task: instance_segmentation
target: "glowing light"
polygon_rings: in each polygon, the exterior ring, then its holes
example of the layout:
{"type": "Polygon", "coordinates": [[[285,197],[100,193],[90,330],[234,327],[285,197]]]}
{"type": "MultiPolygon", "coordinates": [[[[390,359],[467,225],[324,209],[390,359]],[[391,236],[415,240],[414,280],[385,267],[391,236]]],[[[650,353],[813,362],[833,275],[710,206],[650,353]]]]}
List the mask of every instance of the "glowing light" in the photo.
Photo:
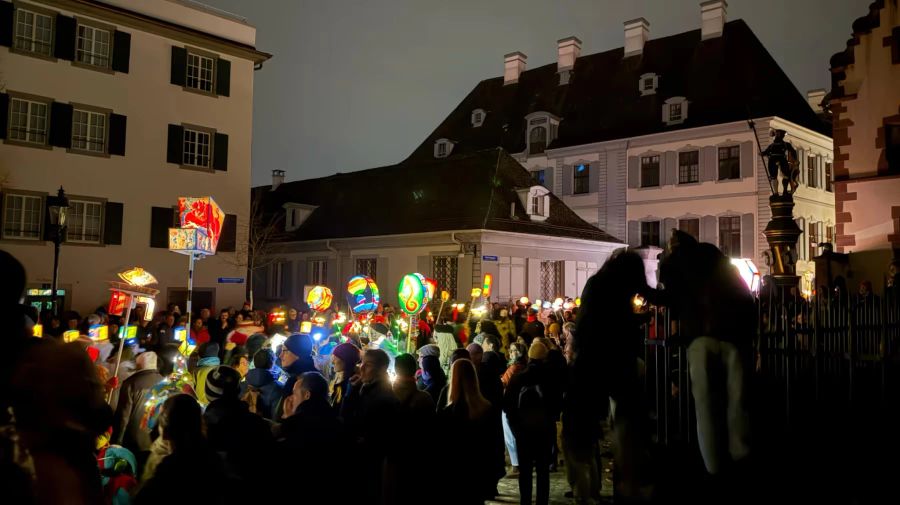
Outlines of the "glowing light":
{"type": "Polygon", "coordinates": [[[108,327],[105,325],[91,325],[88,330],[88,335],[91,340],[98,341],[108,340],[108,327]]]}
{"type": "Polygon", "coordinates": [[[353,313],[367,313],[375,310],[380,302],[380,297],[378,287],[373,279],[365,276],[358,275],[353,277],[348,281],[347,290],[347,299],[353,313]]]}
{"type": "Polygon", "coordinates": [[[338,312],[336,322],[341,323],[342,323],[346,322],[347,318],[346,313],[342,312],[338,312]]]}
{"type": "Polygon", "coordinates": [[[316,326],[312,328],[310,334],[313,340],[317,342],[327,337],[328,330],[323,327],[316,326]]]}
{"type": "Polygon", "coordinates": [[[425,290],[425,295],[423,299],[423,305],[429,304],[434,298],[436,291],[437,287],[437,283],[434,279],[430,279],[419,273],[414,273],[419,279],[421,283],[425,290]]]}
{"type": "Polygon", "coordinates": [[[548,301],[544,301],[546,302],[543,302],[542,307],[545,309],[549,309],[552,307],[552,303],[548,301]]]}
{"type": "Polygon", "coordinates": [[[208,254],[215,254],[226,215],[211,197],[178,197],[179,222],[182,229],[196,229],[201,231],[208,244],[208,254]]]}
{"type": "Polygon", "coordinates": [[[580,297],[579,297],[575,299],[575,305],[576,307],[580,307],[581,305],[581,301],[580,297]]]}
{"type": "Polygon", "coordinates": [[[528,297],[524,296],[520,298],[519,301],[522,305],[528,305],[530,300],[529,299],[528,297]]]}
{"type": "Polygon", "coordinates": [[[312,322],[310,321],[303,321],[302,323],[301,321],[300,329],[299,333],[305,334],[309,334],[312,330],[312,322]]]}
{"type": "Polygon", "coordinates": [[[284,324],[286,320],[286,314],[283,309],[277,308],[279,309],[273,309],[269,314],[269,321],[273,324],[284,324]]]}
{"type": "Polygon", "coordinates": [[[312,288],[309,292],[306,298],[306,302],[313,311],[322,312],[326,310],[331,306],[333,299],[333,295],[330,289],[324,286],[319,285],[312,288]]]}
{"type": "Polygon", "coordinates": [[[129,285],[141,287],[157,283],[156,278],[150,273],[139,267],[133,267],[135,268],[118,273],[119,278],[120,278],[129,285]]]}
{"type": "Polygon", "coordinates": [[[119,339],[125,338],[127,344],[137,338],[137,327],[133,325],[129,325],[126,327],[120,327],[118,334],[119,339]]]}
{"type": "Polygon", "coordinates": [[[571,310],[575,305],[572,301],[568,301],[563,304],[563,308],[566,310],[571,310]]]}
{"type": "Polygon", "coordinates": [[[408,322],[404,319],[400,319],[399,321],[399,325],[402,330],[405,331],[407,330],[409,326],[408,322]]]}
{"type": "Polygon", "coordinates": [[[447,291],[441,291],[441,301],[444,302],[448,301],[450,297],[450,293],[447,291]]]}
{"type": "Polygon", "coordinates": [[[271,338],[269,342],[270,347],[273,351],[278,349],[282,345],[283,345],[287,338],[287,336],[279,333],[275,333],[271,338]]]}
{"type": "Polygon", "coordinates": [[[760,277],[759,270],[751,259],[745,258],[731,258],[731,264],[737,268],[739,274],[751,292],[758,293],[760,286],[760,277]]]}
{"type": "Polygon", "coordinates": [[[33,326],[33,337],[42,338],[43,336],[43,327],[42,325],[38,323],[33,326]]]}
{"type": "Polygon", "coordinates": [[[485,298],[490,296],[493,279],[492,273],[485,273],[484,278],[482,289],[482,294],[485,298]]]}
{"type": "Polygon", "coordinates": [[[483,289],[476,287],[472,289],[471,293],[471,297],[473,298],[477,298],[481,296],[482,294],[482,290],[483,289]]]}
{"type": "Polygon", "coordinates": [[[398,296],[401,310],[407,314],[412,315],[420,313],[423,310],[425,301],[427,288],[422,283],[419,274],[412,273],[404,275],[398,286],[398,296]]]}
{"type": "Polygon", "coordinates": [[[642,311],[646,304],[646,300],[638,294],[635,294],[632,300],[633,306],[633,311],[637,313],[642,311]]]}
{"type": "Polygon", "coordinates": [[[536,305],[540,307],[542,305],[542,301],[540,299],[536,299],[535,301],[534,299],[534,305],[536,305]]]}
{"type": "Polygon", "coordinates": [[[111,315],[122,315],[124,311],[129,297],[126,293],[116,290],[112,290],[107,312],[111,315]]]}
{"type": "Polygon", "coordinates": [[[68,330],[63,333],[63,340],[65,343],[69,343],[77,341],[80,337],[80,334],[78,330],[68,330]]]}
{"type": "Polygon", "coordinates": [[[147,296],[136,296],[135,299],[136,303],[145,305],[144,318],[145,321],[152,321],[155,310],[155,299],[151,297],[147,296]]]}

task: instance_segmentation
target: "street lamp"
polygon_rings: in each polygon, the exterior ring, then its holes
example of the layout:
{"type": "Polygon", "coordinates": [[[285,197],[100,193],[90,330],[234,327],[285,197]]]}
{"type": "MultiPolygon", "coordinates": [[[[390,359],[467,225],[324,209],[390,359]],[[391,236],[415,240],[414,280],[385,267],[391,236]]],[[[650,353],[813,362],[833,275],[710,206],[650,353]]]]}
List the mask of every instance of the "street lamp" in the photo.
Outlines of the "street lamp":
{"type": "Polygon", "coordinates": [[[56,197],[47,197],[51,230],[51,237],[54,244],[54,261],[51,294],[51,300],[53,304],[53,312],[55,316],[59,314],[57,302],[59,255],[61,243],[65,241],[66,229],[67,224],[66,221],[68,209],[68,200],[62,187],[61,186],[56,197]]]}

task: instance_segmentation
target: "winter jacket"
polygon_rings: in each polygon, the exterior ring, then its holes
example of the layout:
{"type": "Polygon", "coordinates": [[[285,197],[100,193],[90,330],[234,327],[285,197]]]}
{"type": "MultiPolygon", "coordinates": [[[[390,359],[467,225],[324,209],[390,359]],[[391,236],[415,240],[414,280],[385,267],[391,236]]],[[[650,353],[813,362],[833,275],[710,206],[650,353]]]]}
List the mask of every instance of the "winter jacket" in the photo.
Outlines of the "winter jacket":
{"type": "Polygon", "coordinates": [[[559,418],[562,405],[562,386],[558,378],[554,376],[553,370],[547,362],[532,360],[522,372],[512,377],[504,395],[503,408],[507,415],[509,426],[517,438],[524,436],[555,436],[555,423],[559,418]],[[523,426],[519,406],[520,394],[524,388],[529,386],[539,386],[542,393],[544,428],[541,433],[526,433],[523,426]]]}
{"type": "Polygon", "coordinates": [[[378,503],[384,490],[383,486],[382,471],[393,444],[393,434],[398,425],[398,401],[386,377],[377,381],[351,389],[350,393],[343,403],[341,415],[353,443],[353,451],[361,456],[357,459],[358,474],[362,476],[362,487],[368,502],[378,503]]]}
{"type": "Polygon", "coordinates": [[[332,392],[330,398],[330,403],[336,414],[340,414],[343,402],[349,394],[352,387],[349,375],[342,373],[336,376],[335,381],[332,387],[332,392]]]}
{"type": "MultiPolygon", "coordinates": [[[[464,480],[442,487],[434,503],[459,504],[483,504],[486,495],[497,486],[494,457],[486,457],[486,453],[496,444],[496,434],[493,428],[494,417],[489,410],[479,417],[470,420],[467,402],[459,402],[440,409],[437,415],[437,432],[442,434],[441,445],[447,448],[439,459],[439,464],[443,467],[434,475],[459,475],[462,468],[465,473],[464,480]]],[[[499,440],[502,443],[502,433],[499,440]]]]}
{"type": "Polygon", "coordinates": [[[278,383],[277,380],[282,372],[279,367],[274,367],[268,370],[260,369],[253,369],[248,372],[245,382],[247,387],[255,388],[259,393],[257,400],[256,412],[263,417],[275,421],[276,411],[279,403],[282,398],[283,390],[283,386],[278,383]]]}
{"type": "Polygon", "coordinates": [[[424,428],[429,422],[435,411],[435,405],[434,401],[428,393],[418,390],[413,378],[405,379],[397,376],[392,388],[395,395],[398,401],[398,414],[403,420],[400,425],[409,426],[420,426],[424,428]]]}
{"type": "Polygon", "coordinates": [[[201,328],[199,331],[191,329],[191,336],[194,340],[195,344],[198,346],[211,340],[210,332],[205,328],[201,328]]]}
{"type": "Polygon", "coordinates": [[[114,429],[112,443],[129,449],[136,455],[142,452],[150,450],[151,442],[149,431],[141,426],[141,422],[145,409],[145,394],[163,378],[156,368],[139,370],[123,382],[120,389],[113,424],[114,429]]]}
{"type": "Polygon", "coordinates": [[[504,352],[508,352],[509,346],[511,343],[515,342],[517,336],[516,332],[515,323],[512,319],[506,318],[494,322],[495,326],[499,332],[501,339],[504,352]]]}
{"type": "Polygon", "coordinates": [[[526,345],[530,346],[532,341],[536,338],[542,338],[545,334],[545,327],[538,319],[534,319],[525,323],[520,334],[526,341],[526,345]]]}
{"type": "Polygon", "coordinates": [[[239,498],[232,494],[241,487],[227,485],[223,463],[216,453],[202,446],[195,449],[173,453],[167,456],[158,464],[151,478],[145,482],[133,501],[134,505],[156,505],[164,503],[209,504],[240,503],[239,498]]]}
{"type": "Polygon", "coordinates": [[[265,479],[268,469],[260,465],[258,461],[263,461],[270,455],[273,448],[273,440],[270,425],[261,417],[250,412],[246,403],[237,398],[224,397],[213,401],[207,406],[203,416],[206,423],[209,445],[215,451],[223,455],[227,471],[230,476],[241,479],[245,482],[256,482],[256,479],[265,479]]]}
{"type": "Polygon", "coordinates": [[[422,359],[423,363],[423,368],[421,378],[421,389],[430,395],[434,402],[438,401],[441,391],[447,384],[447,377],[443,369],[439,363],[439,359],[433,356],[427,356],[422,359]]]}
{"type": "Polygon", "coordinates": [[[510,365],[504,373],[501,378],[505,390],[509,385],[510,381],[513,376],[523,371],[526,367],[526,363],[521,361],[517,361],[510,365]]]}

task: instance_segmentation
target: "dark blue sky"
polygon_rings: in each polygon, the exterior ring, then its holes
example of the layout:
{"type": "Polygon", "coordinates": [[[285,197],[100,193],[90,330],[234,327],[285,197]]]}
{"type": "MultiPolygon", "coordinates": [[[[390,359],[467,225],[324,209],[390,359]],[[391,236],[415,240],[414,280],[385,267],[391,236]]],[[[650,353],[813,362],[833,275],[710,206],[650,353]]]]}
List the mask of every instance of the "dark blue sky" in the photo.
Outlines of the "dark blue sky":
{"type": "MultiPolygon", "coordinates": [[[[651,39],[699,28],[700,0],[570,0],[564,1],[508,0],[201,0],[209,4],[246,17],[258,28],[257,47],[275,55],[256,75],[253,136],[253,185],[269,184],[271,169],[284,169],[289,181],[392,164],[406,157],[480,80],[502,74],[504,54],[520,50],[528,55],[529,69],[556,61],[556,40],[573,34],[583,41],[582,55],[623,46],[623,22],[640,16],[649,20],[651,39]]],[[[727,19],[744,18],[800,90],[829,87],[829,56],[845,47],[854,19],[865,14],[870,0],[730,0],[727,19]]]]}

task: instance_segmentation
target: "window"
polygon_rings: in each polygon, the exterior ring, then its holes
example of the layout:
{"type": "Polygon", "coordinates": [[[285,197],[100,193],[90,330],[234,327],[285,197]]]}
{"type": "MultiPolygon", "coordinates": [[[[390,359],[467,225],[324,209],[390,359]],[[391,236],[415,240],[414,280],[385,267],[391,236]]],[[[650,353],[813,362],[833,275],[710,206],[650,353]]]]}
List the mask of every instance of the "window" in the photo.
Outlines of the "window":
{"type": "Polygon", "coordinates": [[[673,122],[682,120],[682,103],[674,103],[669,105],[669,121],[673,122]]]}
{"type": "Polygon", "coordinates": [[[448,156],[452,152],[453,146],[450,140],[441,138],[435,141],[434,148],[434,158],[443,158],[448,156]]]}
{"type": "Polygon", "coordinates": [[[11,238],[37,240],[41,235],[41,225],[43,210],[42,199],[38,196],[13,194],[6,194],[4,199],[3,238],[11,238]]]}
{"type": "Polygon", "coordinates": [[[699,241],[699,232],[700,220],[697,218],[687,218],[685,219],[680,219],[678,225],[678,229],[692,236],[699,241]]]}
{"type": "Polygon", "coordinates": [[[537,194],[532,194],[530,198],[530,214],[534,215],[541,216],[545,215],[545,196],[537,194]]]}
{"type": "Polygon", "coordinates": [[[19,50],[25,51],[42,55],[51,56],[52,50],[53,17],[20,8],[16,8],[14,47],[19,50]]]}
{"type": "Polygon", "coordinates": [[[656,246],[656,247],[660,246],[660,221],[645,221],[641,223],[641,247],[656,246]]]}
{"type": "Polygon", "coordinates": [[[311,260],[309,264],[310,273],[309,278],[310,283],[314,285],[323,285],[327,284],[327,260],[311,260]]]}
{"type": "Polygon", "coordinates": [[[72,137],[72,149],[97,153],[102,153],[106,152],[106,134],[107,114],[86,110],[74,109],[73,114],[72,137]]]}
{"type": "Polygon", "coordinates": [[[641,157],[641,187],[655,187],[659,186],[659,165],[660,159],[659,155],[641,157]]]}
{"type": "Polygon", "coordinates": [[[45,103],[11,97],[9,107],[8,139],[13,140],[43,145],[47,144],[48,115],[49,105],[45,103]]]}
{"type": "Polygon", "coordinates": [[[590,192],[590,164],[579,164],[574,167],[574,194],[586,194],[590,192]]]}
{"type": "Polygon", "coordinates": [[[432,259],[432,275],[440,289],[448,291],[451,299],[456,299],[457,293],[458,258],[455,256],[434,256],[432,259]]]}
{"type": "Polygon", "coordinates": [[[544,185],[545,183],[545,174],[546,174],[545,170],[536,170],[532,172],[533,180],[535,184],[544,185]]]}
{"type": "Polygon", "coordinates": [[[652,90],[654,87],[654,81],[652,77],[648,77],[643,79],[643,90],[652,90]]]}
{"type": "Polygon", "coordinates": [[[280,261],[276,261],[269,265],[268,270],[267,297],[271,299],[278,299],[283,297],[283,280],[284,262],[280,261]]]}
{"type": "Polygon", "coordinates": [[[818,255],[818,245],[819,241],[818,230],[818,223],[810,222],[808,226],[809,248],[808,259],[812,260],[812,259],[818,255]]]}
{"type": "Polygon", "coordinates": [[[563,261],[541,261],[540,281],[541,291],[541,298],[544,300],[552,300],[563,295],[562,284],[563,261]]]}
{"type": "Polygon", "coordinates": [[[212,135],[208,132],[193,130],[186,128],[184,130],[184,144],[182,164],[185,165],[206,168],[210,168],[210,155],[211,139],[212,135]]]}
{"type": "Polygon", "coordinates": [[[69,203],[69,210],[67,216],[67,240],[72,242],[101,243],[102,206],[101,202],[75,200],[70,198],[69,203]]]}
{"type": "Polygon", "coordinates": [[[679,152],[679,184],[695,183],[699,182],[699,151],[695,151],[679,152]]]}
{"type": "Polygon", "coordinates": [[[825,227],[826,232],[826,236],[825,241],[826,242],[830,244],[834,244],[835,232],[835,228],[833,225],[829,225],[825,227]]]}
{"type": "Polygon", "coordinates": [[[725,216],[719,218],[719,246],[724,255],[736,258],[741,258],[741,220],[740,216],[725,216]]]}
{"type": "Polygon", "coordinates": [[[658,76],[653,73],[644,73],[639,78],[639,84],[638,89],[642,96],[651,95],[655,94],[658,84],[658,76]]]}
{"type": "Polygon", "coordinates": [[[442,143],[438,143],[438,157],[445,157],[447,154],[447,144],[444,142],[440,142],[442,143]]]}
{"type": "Polygon", "coordinates": [[[683,123],[688,116],[688,108],[689,102],[683,97],[673,97],[664,101],[662,108],[662,121],[667,125],[675,125],[683,123]]]}
{"type": "Polygon", "coordinates": [[[808,186],[814,188],[819,186],[818,182],[817,159],[815,156],[808,156],[807,171],[807,176],[808,186]]]}
{"type": "Polygon", "coordinates": [[[187,55],[187,64],[186,87],[192,88],[209,93],[213,92],[213,80],[215,61],[213,58],[189,52],[187,55]]]}
{"type": "Polygon", "coordinates": [[[529,140],[529,154],[539,154],[545,151],[547,143],[547,130],[545,126],[540,126],[531,129],[529,140]]]}
{"type": "Polygon", "coordinates": [[[549,144],[556,138],[559,121],[556,117],[544,112],[538,112],[526,116],[528,127],[527,135],[528,143],[528,154],[539,154],[544,152],[549,144]]]}
{"type": "Polygon", "coordinates": [[[833,192],[833,174],[832,163],[828,162],[825,162],[824,173],[825,171],[825,190],[828,192],[833,192]]]}
{"type": "Polygon", "coordinates": [[[740,146],[728,146],[718,148],[718,180],[740,179],[740,146]]]}
{"type": "Polygon", "coordinates": [[[472,112],[471,119],[471,123],[472,127],[480,127],[483,123],[485,115],[485,111],[482,109],[476,109],[472,112]]]}
{"type": "Polygon", "coordinates": [[[79,24],[77,29],[76,52],[76,61],[88,65],[105,68],[109,67],[111,48],[111,32],[107,30],[97,28],[90,26],[79,24]]]}
{"type": "Polygon", "coordinates": [[[371,277],[373,279],[377,280],[376,276],[377,272],[377,258],[357,258],[355,264],[356,262],[356,273],[360,275],[371,277]]]}

